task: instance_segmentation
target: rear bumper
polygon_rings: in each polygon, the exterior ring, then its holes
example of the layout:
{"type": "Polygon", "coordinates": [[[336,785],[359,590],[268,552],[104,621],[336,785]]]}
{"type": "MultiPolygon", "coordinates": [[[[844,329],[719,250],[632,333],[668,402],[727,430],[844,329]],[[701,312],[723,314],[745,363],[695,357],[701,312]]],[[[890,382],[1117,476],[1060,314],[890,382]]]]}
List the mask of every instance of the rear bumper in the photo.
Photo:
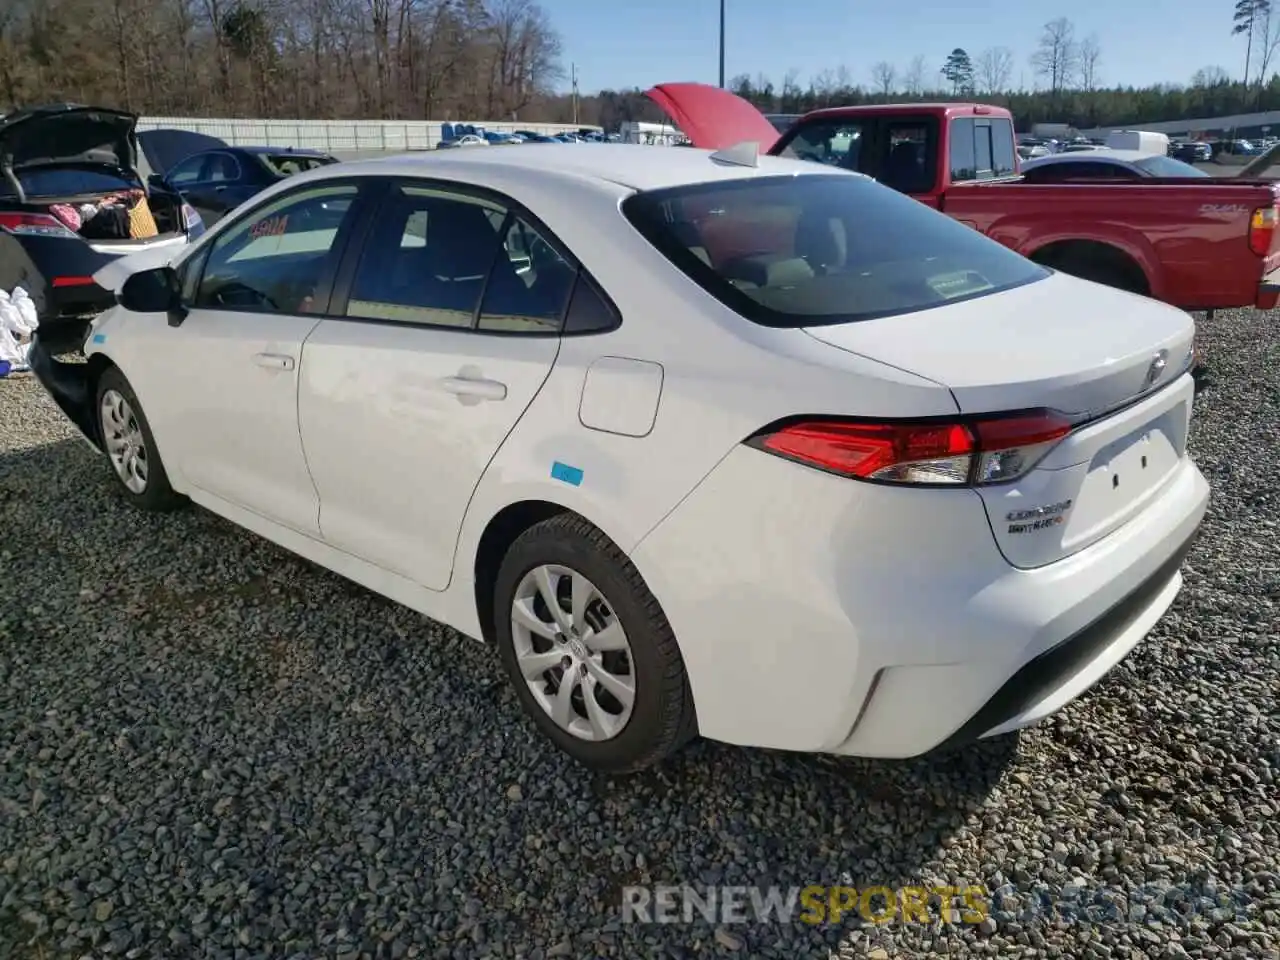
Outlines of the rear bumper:
{"type": "Polygon", "coordinates": [[[1094,684],[1127,654],[1146,634],[1172,602],[1181,584],[1180,569],[1196,538],[1194,533],[1139,587],[1083,630],[1025,664],[962,726],[944,742],[943,747],[959,745],[983,737],[993,736],[1019,729],[1055,713],[1094,684]]]}
{"type": "Polygon", "coordinates": [[[1259,309],[1273,309],[1280,300],[1280,267],[1263,277],[1259,285],[1255,306],[1259,309]]]}
{"type": "Polygon", "coordinates": [[[94,407],[92,369],[89,364],[60,362],[55,358],[37,330],[33,337],[28,359],[33,374],[62,411],[94,448],[100,450],[94,407]]]}
{"type": "Polygon", "coordinates": [[[633,561],[656,595],[679,640],[703,736],[745,745],[898,759],[926,753],[946,743],[1013,730],[1053,713],[1097,681],[1146,635],[1172,602],[1182,582],[1176,568],[1207,507],[1209,486],[1190,459],[1178,466],[1157,501],[1110,535],[1062,561],[1034,569],[1016,570],[999,554],[979,496],[971,490],[905,489],[846,481],[746,448],[733,451],[632,553],[633,561]],[[1030,678],[1035,687],[1013,696],[1030,678]]]}

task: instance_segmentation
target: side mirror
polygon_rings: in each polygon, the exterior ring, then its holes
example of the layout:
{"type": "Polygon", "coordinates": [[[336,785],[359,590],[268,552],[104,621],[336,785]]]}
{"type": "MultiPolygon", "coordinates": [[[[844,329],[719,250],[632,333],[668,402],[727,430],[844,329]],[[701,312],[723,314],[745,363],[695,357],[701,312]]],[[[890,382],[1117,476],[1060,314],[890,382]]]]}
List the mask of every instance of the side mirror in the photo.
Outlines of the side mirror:
{"type": "Polygon", "coordinates": [[[181,301],[180,285],[176,272],[167,265],[133,274],[124,283],[117,297],[119,304],[131,312],[142,313],[167,313],[169,326],[178,326],[185,320],[187,312],[181,301]]]}

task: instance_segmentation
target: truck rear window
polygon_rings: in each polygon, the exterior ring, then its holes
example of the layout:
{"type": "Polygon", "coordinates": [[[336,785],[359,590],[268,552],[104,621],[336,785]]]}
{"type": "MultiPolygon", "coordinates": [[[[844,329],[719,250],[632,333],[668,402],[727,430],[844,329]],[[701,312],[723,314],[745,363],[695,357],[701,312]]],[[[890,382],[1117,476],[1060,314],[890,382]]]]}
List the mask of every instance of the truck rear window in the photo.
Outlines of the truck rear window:
{"type": "Polygon", "coordinates": [[[1049,272],[973,230],[893,190],[854,174],[824,174],[752,178],[637,193],[622,203],[625,217],[672,263],[720,301],[753,322],[770,327],[802,327],[858,321],[919,310],[996,293],[1047,277],[1049,272]]]}

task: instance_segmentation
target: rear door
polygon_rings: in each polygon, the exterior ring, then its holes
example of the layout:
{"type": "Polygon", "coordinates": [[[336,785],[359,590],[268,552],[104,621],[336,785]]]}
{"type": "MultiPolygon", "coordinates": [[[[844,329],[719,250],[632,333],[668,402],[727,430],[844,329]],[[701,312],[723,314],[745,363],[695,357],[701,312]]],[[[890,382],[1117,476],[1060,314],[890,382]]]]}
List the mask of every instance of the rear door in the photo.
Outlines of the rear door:
{"type": "Polygon", "coordinates": [[[362,241],[354,245],[343,267],[331,312],[309,336],[304,348],[299,398],[300,423],[307,462],[319,493],[321,535],[330,545],[433,589],[445,589],[451,577],[454,552],[467,505],[486,467],[546,380],[558,353],[561,323],[577,278],[577,268],[546,230],[502,197],[446,183],[415,180],[392,182],[362,241]]]}

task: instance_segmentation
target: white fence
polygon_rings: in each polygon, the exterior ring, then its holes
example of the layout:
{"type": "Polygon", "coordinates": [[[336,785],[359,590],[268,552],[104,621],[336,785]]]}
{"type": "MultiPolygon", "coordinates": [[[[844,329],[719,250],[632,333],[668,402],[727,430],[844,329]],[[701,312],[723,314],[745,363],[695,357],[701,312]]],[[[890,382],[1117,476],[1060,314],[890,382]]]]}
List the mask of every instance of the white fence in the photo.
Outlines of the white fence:
{"type": "MultiPolygon", "coordinates": [[[[138,126],[139,131],[161,128],[175,128],[217,137],[230,145],[275,146],[322,150],[334,154],[397,152],[432,149],[441,141],[442,121],[304,120],[141,117],[138,126]]],[[[510,132],[518,129],[551,134],[581,129],[600,129],[584,125],[477,121],[465,120],[451,122],[471,124],[491,131],[510,132]]]]}

